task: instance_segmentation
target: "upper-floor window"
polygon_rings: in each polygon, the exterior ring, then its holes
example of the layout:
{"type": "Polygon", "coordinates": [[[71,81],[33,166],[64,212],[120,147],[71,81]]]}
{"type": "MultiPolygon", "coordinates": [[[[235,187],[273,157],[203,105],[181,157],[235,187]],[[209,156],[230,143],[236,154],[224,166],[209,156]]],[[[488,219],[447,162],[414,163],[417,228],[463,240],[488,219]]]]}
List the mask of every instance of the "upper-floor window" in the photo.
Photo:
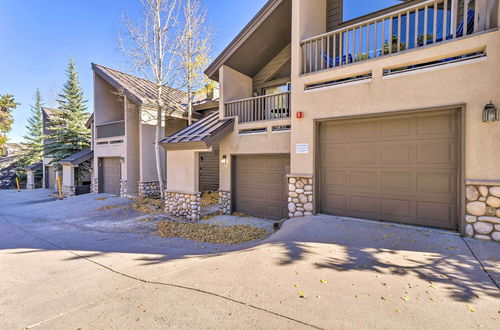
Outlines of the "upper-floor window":
{"type": "Polygon", "coordinates": [[[403,3],[406,0],[343,0],[343,21],[348,21],[383,9],[403,3]]]}

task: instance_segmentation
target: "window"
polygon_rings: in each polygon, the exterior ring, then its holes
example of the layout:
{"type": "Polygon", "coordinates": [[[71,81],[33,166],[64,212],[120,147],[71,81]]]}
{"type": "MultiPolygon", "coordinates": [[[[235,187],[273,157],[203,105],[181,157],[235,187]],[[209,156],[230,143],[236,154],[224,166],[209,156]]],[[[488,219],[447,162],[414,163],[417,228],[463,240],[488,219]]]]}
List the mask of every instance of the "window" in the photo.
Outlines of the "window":
{"type": "Polygon", "coordinates": [[[346,21],[360,17],[392,6],[394,6],[402,3],[406,1],[404,0],[349,0],[343,0],[343,21],[346,21]]]}

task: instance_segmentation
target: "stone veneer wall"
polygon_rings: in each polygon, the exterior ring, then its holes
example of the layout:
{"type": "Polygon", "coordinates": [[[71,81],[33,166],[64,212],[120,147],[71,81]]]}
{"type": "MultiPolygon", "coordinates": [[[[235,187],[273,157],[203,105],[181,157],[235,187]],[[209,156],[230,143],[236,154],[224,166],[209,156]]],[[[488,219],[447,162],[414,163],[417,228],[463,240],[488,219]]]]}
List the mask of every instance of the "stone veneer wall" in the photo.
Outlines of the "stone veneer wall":
{"type": "Polygon", "coordinates": [[[492,240],[500,242],[500,183],[498,186],[478,185],[467,185],[466,190],[466,196],[467,200],[466,209],[466,223],[465,232],[466,236],[484,240],[492,240]]]}
{"type": "Polygon", "coordinates": [[[289,188],[288,199],[288,203],[289,217],[298,217],[309,216],[313,215],[314,208],[313,201],[313,181],[312,177],[298,176],[290,175],[288,178],[289,188]]]}
{"type": "Polygon", "coordinates": [[[127,197],[127,180],[121,180],[120,183],[120,197],[127,197]]]}
{"type": "Polygon", "coordinates": [[[34,190],[35,188],[35,184],[27,184],[26,189],[29,190],[34,190]]]}
{"type": "Polygon", "coordinates": [[[196,221],[200,220],[201,206],[201,193],[190,194],[188,193],[166,192],[165,195],[165,212],[169,215],[182,218],[189,220],[196,221]]]}
{"type": "Polygon", "coordinates": [[[231,196],[231,192],[227,191],[224,191],[220,190],[219,193],[219,210],[222,214],[229,215],[231,214],[232,208],[231,196]]]}
{"type": "MultiPolygon", "coordinates": [[[[140,197],[146,197],[159,198],[161,195],[159,181],[154,181],[156,182],[139,182],[138,187],[138,193],[140,197]]],[[[165,181],[164,186],[166,186],[166,182],[165,181]]]]}
{"type": "Polygon", "coordinates": [[[92,180],[91,187],[91,193],[94,194],[98,194],[98,180],[99,179],[95,178],[92,180]]]}
{"type": "Polygon", "coordinates": [[[74,186],[63,186],[61,187],[62,191],[62,194],[63,198],[67,198],[74,197],[76,194],[76,187],[74,186]]]}

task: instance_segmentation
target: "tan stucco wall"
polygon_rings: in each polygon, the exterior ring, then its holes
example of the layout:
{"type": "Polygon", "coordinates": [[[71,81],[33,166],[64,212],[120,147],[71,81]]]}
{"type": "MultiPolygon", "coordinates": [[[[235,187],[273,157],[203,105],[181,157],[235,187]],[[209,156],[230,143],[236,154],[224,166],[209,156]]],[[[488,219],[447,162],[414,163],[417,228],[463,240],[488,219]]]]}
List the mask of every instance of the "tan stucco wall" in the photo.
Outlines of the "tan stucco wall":
{"type": "Polygon", "coordinates": [[[75,174],[74,167],[70,166],[63,166],[62,172],[63,174],[62,182],[62,186],[75,186],[75,177],[74,172],[75,174]]]}
{"type": "Polygon", "coordinates": [[[94,108],[99,110],[95,112],[95,121],[96,125],[117,121],[124,120],[124,113],[123,97],[117,93],[118,91],[101,77],[94,73],[94,108]]]}
{"type": "Polygon", "coordinates": [[[199,151],[194,150],[181,150],[177,151],[167,151],[167,159],[169,160],[167,168],[167,191],[172,192],[179,192],[193,194],[199,192],[199,185],[198,181],[199,175],[199,151]]]}
{"type": "MultiPolygon", "coordinates": [[[[301,77],[297,75],[291,78],[295,90],[292,97],[293,111],[304,111],[305,119],[292,119],[293,132],[291,142],[293,147],[296,143],[308,143],[313,147],[315,130],[314,119],[348,116],[459,105],[465,104],[465,177],[471,179],[500,179],[499,165],[500,161],[500,123],[482,123],[482,109],[491,100],[500,107],[500,58],[495,54],[500,54],[500,32],[496,31],[478,36],[447,43],[442,45],[336,70],[301,77]],[[410,75],[393,76],[389,79],[382,77],[383,69],[448,57],[478,50],[486,48],[488,56],[484,60],[465,62],[458,66],[440,67],[430,71],[418,70],[410,75]],[[304,85],[331,80],[370,71],[374,74],[371,82],[349,86],[318,90],[314,92],[304,92],[304,85]]],[[[307,155],[298,155],[292,152],[291,169],[293,173],[313,174],[315,153],[311,152],[307,155]]],[[[296,66],[294,72],[299,72],[296,66]]]]}
{"type": "Polygon", "coordinates": [[[221,111],[220,114],[222,119],[224,106],[226,102],[252,97],[253,87],[253,79],[229,67],[224,65],[219,69],[220,91],[220,107],[221,111]]]}

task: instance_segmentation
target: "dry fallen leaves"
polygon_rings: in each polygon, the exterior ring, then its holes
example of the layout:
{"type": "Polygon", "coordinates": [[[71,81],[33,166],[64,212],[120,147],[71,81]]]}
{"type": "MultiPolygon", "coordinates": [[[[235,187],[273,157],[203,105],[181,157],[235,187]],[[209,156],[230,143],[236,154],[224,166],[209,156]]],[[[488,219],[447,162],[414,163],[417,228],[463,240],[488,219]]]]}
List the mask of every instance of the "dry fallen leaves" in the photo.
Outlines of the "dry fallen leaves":
{"type": "Polygon", "coordinates": [[[320,281],[322,284],[326,284],[327,282],[327,280],[321,280],[320,281]]]}
{"type": "Polygon", "coordinates": [[[217,205],[219,202],[219,196],[218,192],[206,192],[208,193],[204,193],[201,197],[201,206],[206,206],[217,205]]]}
{"type": "Polygon", "coordinates": [[[400,298],[405,301],[409,301],[411,299],[407,296],[404,296],[400,298]]]}
{"type": "Polygon", "coordinates": [[[386,301],[388,300],[389,299],[383,296],[380,298],[385,301],[386,301]]]}
{"type": "Polygon", "coordinates": [[[255,228],[248,225],[242,225],[226,226],[210,224],[180,222],[168,220],[163,220],[157,224],[157,234],[163,237],[171,238],[174,237],[183,238],[200,242],[224,244],[228,245],[233,244],[237,244],[258,239],[262,239],[270,235],[269,231],[259,228],[255,228]]]}
{"type": "Polygon", "coordinates": [[[476,312],[476,309],[470,305],[466,305],[466,306],[469,310],[471,312],[476,312]]]}
{"type": "Polygon", "coordinates": [[[305,293],[301,291],[299,291],[298,294],[300,298],[305,298],[305,293]]]}

